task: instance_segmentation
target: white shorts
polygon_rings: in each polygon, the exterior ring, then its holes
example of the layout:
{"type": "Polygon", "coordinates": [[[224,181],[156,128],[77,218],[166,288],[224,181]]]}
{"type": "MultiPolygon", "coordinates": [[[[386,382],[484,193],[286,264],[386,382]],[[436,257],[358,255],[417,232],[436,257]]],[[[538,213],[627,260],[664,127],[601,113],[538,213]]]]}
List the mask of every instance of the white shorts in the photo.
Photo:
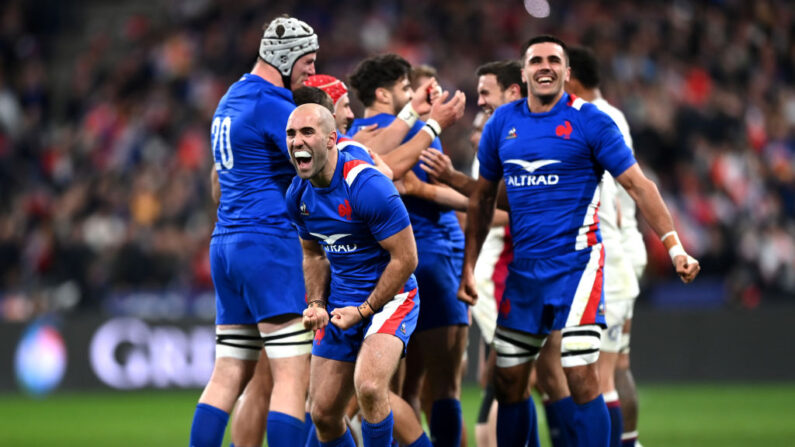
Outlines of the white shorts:
{"type": "Polygon", "coordinates": [[[633,317],[633,312],[635,299],[627,299],[623,300],[617,300],[606,303],[605,319],[607,326],[602,332],[601,345],[601,351],[617,353],[621,350],[624,341],[623,328],[625,322],[633,317]]]}
{"type": "Polygon", "coordinates": [[[513,254],[510,238],[505,237],[506,231],[505,227],[490,228],[474,270],[478,298],[476,304],[470,308],[472,316],[487,344],[491,344],[495,333],[497,317],[497,294],[502,294],[507,274],[507,266],[513,254]]]}

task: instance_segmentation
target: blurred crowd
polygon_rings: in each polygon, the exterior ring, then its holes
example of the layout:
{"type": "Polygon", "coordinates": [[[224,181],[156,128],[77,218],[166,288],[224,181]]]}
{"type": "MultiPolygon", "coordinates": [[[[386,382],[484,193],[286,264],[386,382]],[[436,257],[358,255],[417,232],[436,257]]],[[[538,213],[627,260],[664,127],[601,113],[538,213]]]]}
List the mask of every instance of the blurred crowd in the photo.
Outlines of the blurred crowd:
{"type": "MultiPolygon", "coordinates": [[[[215,216],[209,190],[211,158],[208,142],[210,117],[227,87],[253,66],[264,22],[285,11],[309,22],[321,38],[317,71],[345,78],[359,60],[371,54],[390,51],[438,68],[441,86],[467,92],[469,117],[476,113],[475,68],[486,61],[516,57],[523,40],[542,32],[592,47],[603,63],[603,94],[628,115],[639,161],[659,185],[689,251],[702,261],[702,274],[715,280],[728,305],[748,307],[775,301],[795,302],[795,11],[787,1],[552,1],[550,17],[536,18],[528,14],[547,1],[328,1],[263,2],[259,0],[228,2],[205,0],[114,2],[113,8],[91,1],[13,1],[0,3],[0,319],[23,319],[42,311],[73,308],[116,309],[123,298],[150,295],[206,296],[211,287],[207,250],[215,216]]],[[[646,288],[674,279],[667,254],[647,229],[650,263],[644,279],[646,288]]],[[[467,141],[468,124],[464,122],[443,137],[444,144],[458,166],[467,166],[475,151],[467,141]]],[[[190,298],[169,311],[190,312],[190,298]]]]}

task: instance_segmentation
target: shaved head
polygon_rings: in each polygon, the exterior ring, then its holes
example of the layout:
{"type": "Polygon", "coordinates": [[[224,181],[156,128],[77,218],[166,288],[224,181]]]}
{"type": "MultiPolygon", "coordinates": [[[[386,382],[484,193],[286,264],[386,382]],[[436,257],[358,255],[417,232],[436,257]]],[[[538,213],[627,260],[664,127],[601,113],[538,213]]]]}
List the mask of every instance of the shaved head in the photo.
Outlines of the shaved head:
{"type": "Polygon", "coordinates": [[[300,117],[303,118],[310,116],[314,116],[314,122],[320,130],[327,134],[335,130],[336,126],[334,117],[328,109],[318,104],[310,103],[299,105],[291,114],[288,123],[300,117]]]}

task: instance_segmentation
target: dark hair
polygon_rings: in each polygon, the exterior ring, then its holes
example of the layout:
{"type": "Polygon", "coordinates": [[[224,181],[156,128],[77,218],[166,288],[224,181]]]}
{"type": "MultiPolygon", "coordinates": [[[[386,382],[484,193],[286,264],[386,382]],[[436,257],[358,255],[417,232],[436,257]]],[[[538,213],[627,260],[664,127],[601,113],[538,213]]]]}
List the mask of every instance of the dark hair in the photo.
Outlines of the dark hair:
{"type": "Polygon", "coordinates": [[[524,61],[525,56],[527,51],[529,47],[536,44],[548,42],[560,45],[564,52],[565,57],[568,59],[568,49],[566,45],[563,41],[556,37],[551,35],[540,35],[532,38],[527,41],[522,47],[520,55],[520,60],[524,61]]]}
{"type": "Polygon", "coordinates": [[[389,88],[402,79],[410,74],[411,70],[411,65],[405,59],[398,55],[389,53],[368,58],[360,62],[350,76],[350,85],[356,93],[360,101],[367,107],[371,106],[375,100],[375,90],[378,88],[389,88]]]}
{"type": "Polygon", "coordinates": [[[317,87],[303,86],[293,91],[293,98],[296,106],[309,103],[314,104],[318,104],[328,109],[334,115],[334,105],[330,96],[323,90],[317,87]]]}
{"type": "Polygon", "coordinates": [[[413,89],[419,88],[419,85],[415,85],[418,79],[422,77],[438,78],[438,73],[436,69],[428,65],[423,64],[418,66],[412,67],[410,74],[410,81],[413,89]]]}
{"type": "Polygon", "coordinates": [[[520,87],[521,95],[527,97],[527,85],[522,81],[521,64],[517,61],[509,60],[497,61],[487,63],[477,68],[476,75],[481,76],[492,74],[495,75],[497,82],[503,91],[509,88],[511,85],[516,84],[520,87]]]}
{"type": "Polygon", "coordinates": [[[599,87],[600,81],[599,64],[595,55],[591,50],[585,47],[573,47],[568,50],[569,62],[571,69],[571,76],[576,79],[586,88],[591,89],[599,87]]]}

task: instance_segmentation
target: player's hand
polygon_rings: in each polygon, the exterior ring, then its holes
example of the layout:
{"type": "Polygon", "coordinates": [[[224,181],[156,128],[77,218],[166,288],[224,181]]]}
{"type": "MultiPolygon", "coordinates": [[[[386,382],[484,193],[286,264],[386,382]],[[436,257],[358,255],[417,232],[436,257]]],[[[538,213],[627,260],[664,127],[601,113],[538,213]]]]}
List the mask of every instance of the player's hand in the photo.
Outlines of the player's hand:
{"type": "Polygon", "coordinates": [[[431,110],[431,105],[434,101],[435,97],[433,92],[440,90],[440,88],[435,78],[430,78],[421,84],[417,89],[413,91],[411,103],[412,107],[417,114],[421,116],[430,112],[431,110]]]}
{"type": "Polygon", "coordinates": [[[458,121],[464,114],[466,103],[466,98],[464,93],[457,90],[449,101],[446,100],[451,94],[445,90],[431,108],[429,118],[437,121],[443,130],[458,121]]]}
{"type": "Polygon", "coordinates": [[[363,320],[356,306],[345,306],[347,307],[336,308],[331,313],[331,323],[343,330],[348,329],[363,320]]]}
{"type": "Polygon", "coordinates": [[[306,308],[303,312],[303,317],[302,322],[305,328],[309,330],[316,330],[324,328],[329,323],[329,315],[326,309],[322,307],[315,306],[306,308]]]}
{"type": "Polygon", "coordinates": [[[478,297],[476,287],[476,283],[472,269],[465,267],[463,271],[459,289],[457,293],[457,298],[461,301],[472,306],[476,304],[478,297]]]}
{"type": "Polygon", "coordinates": [[[429,148],[424,150],[420,156],[420,167],[432,177],[443,183],[450,185],[455,170],[452,164],[450,157],[443,153],[429,148]]]}
{"type": "Polygon", "coordinates": [[[674,262],[676,272],[684,283],[689,283],[693,281],[700,271],[700,266],[698,261],[694,258],[688,255],[680,255],[675,257],[674,262]]]}
{"type": "Polygon", "coordinates": [[[372,142],[378,138],[383,130],[384,129],[378,128],[378,123],[365,126],[360,128],[360,129],[353,137],[354,140],[364,145],[365,146],[370,147],[372,142]]]}

